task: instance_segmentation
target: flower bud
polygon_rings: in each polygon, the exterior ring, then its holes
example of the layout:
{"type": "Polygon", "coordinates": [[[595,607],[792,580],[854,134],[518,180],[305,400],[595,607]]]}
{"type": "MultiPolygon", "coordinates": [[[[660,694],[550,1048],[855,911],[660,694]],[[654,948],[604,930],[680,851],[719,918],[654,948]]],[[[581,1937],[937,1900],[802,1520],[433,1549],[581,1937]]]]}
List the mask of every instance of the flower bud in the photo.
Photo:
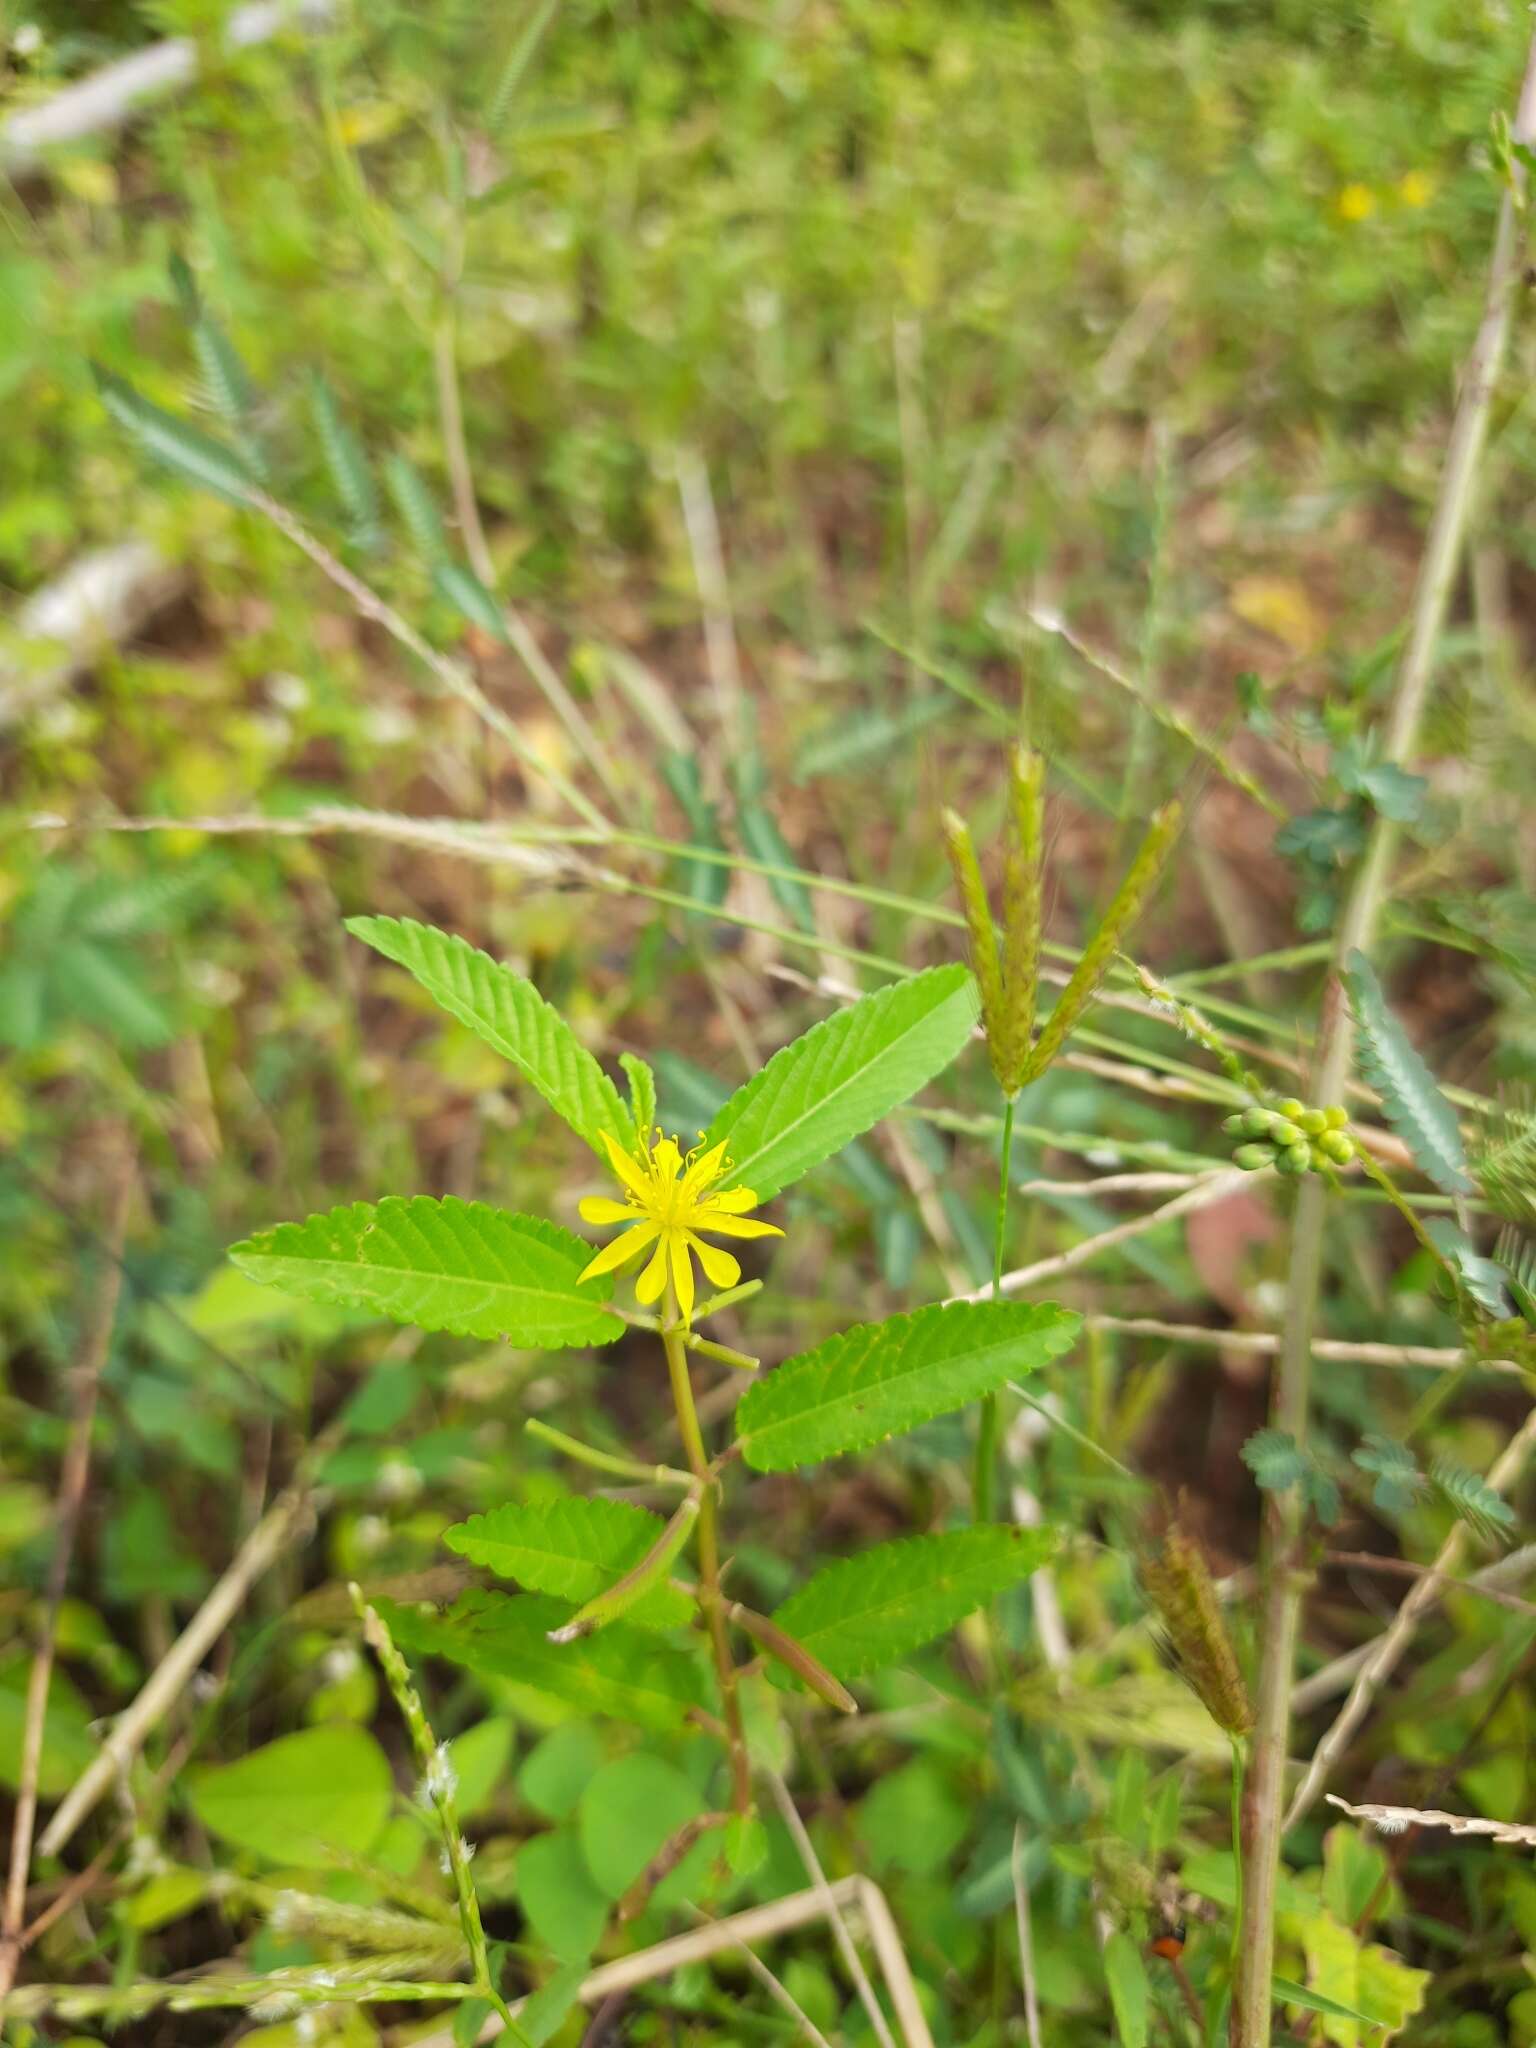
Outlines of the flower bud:
{"type": "Polygon", "coordinates": [[[1309,1138],[1319,1136],[1327,1127],[1325,1113],[1315,1109],[1305,1109],[1295,1120],[1301,1129],[1309,1138]]]}
{"type": "Polygon", "coordinates": [[[1274,1154],[1270,1147],[1262,1144],[1252,1143],[1238,1148],[1234,1154],[1234,1163],[1245,1171],[1257,1171],[1274,1164],[1274,1154]]]}
{"type": "Polygon", "coordinates": [[[1324,1113],[1327,1126],[1332,1129],[1343,1129],[1349,1121],[1348,1112],[1342,1105],[1334,1104],[1328,1106],[1324,1113]]]}
{"type": "Polygon", "coordinates": [[[1220,1127],[1224,1134],[1233,1137],[1237,1137],[1247,1135],[1247,1127],[1246,1120],[1243,1114],[1239,1113],[1231,1115],[1224,1119],[1220,1127]]]}
{"type": "Polygon", "coordinates": [[[1272,1125],[1270,1134],[1273,1141],[1279,1147],[1293,1147],[1303,1142],[1304,1134],[1301,1128],[1295,1122],[1282,1118],[1272,1125]]]}
{"type": "Polygon", "coordinates": [[[1293,1097],[1283,1099],[1279,1105],[1279,1113],[1284,1118],[1294,1121],[1300,1118],[1306,1106],[1298,1099],[1293,1097]]]}
{"type": "Polygon", "coordinates": [[[1318,1149],[1331,1161],[1340,1165],[1348,1164],[1355,1156],[1355,1144],[1341,1131],[1335,1128],[1324,1132],[1318,1142],[1318,1149]]]}
{"type": "Polygon", "coordinates": [[[1310,1170],[1312,1163],[1311,1146],[1303,1140],[1288,1146],[1280,1153],[1277,1164],[1281,1171],[1291,1174],[1300,1174],[1310,1170]]]}
{"type": "Polygon", "coordinates": [[[1266,1136],[1269,1132],[1274,1119],[1273,1113],[1261,1107],[1254,1106],[1244,1112],[1242,1119],[1243,1129],[1246,1135],[1256,1138],[1266,1136]]]}

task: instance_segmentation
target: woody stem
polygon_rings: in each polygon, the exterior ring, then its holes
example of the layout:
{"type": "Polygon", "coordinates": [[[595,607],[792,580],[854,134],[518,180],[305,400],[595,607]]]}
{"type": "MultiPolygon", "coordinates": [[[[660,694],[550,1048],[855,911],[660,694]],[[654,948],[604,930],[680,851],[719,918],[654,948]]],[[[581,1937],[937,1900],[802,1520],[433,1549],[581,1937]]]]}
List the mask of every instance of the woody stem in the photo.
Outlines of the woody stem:
{"type": "Polygon", "coordinates": [[[702,1489],[697,1528],[699,1572],[698,1598],[709,1630],[730,1754],[734,1810],[745,1817],[752,1807],[751,1775],[734,1664],[729,1643],[724,1602],[720,1586],[717,1505],[718,1479],[711,1471],[700,1428],[689,1375],[683,1329],[673,1293],[670,1288],[661,1330],[677,1417],[688,1464],[702,1489]]]}

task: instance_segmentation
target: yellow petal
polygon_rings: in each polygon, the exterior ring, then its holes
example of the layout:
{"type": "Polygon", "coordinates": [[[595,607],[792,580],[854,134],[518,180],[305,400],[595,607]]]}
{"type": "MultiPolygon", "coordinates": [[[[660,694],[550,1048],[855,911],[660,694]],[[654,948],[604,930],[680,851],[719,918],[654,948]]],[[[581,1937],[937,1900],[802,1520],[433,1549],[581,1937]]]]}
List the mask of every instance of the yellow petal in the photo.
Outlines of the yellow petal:
{"type": "Polygon", "coordinates": [[[580,1215],[586,1221],[595,1225],[607,1225],[622,1222],[640,1221],[635,1206],[602,1196],[584,1197],[578,1205],[580,1215]]]}
{"type": "Polygon", "coordinates": [[[687,1234],[683,1232],[669,1233],[671,1270],[679,1307],[684,1323],[691,1319],[695,1298],[695,1282],[687,1234]]]}
{"type": "Polygon", "coordinates": [[[667,1239],[656,1226],[660,1240],[652,1258],[635,1283],[636,1299],[645,1306],[660,1298],[665,1287],[667,1275],[667,1239]]]}
{"type": "Polygon", "coordinates": [[[688,1239],[689,1246],[698,1259],[705,1276],[714,1287],[722,1289],[734,1287],[741,1278],[741,1266],[733,1256],[707,1243],[690,1233],[688,1239]]]}
{"type": "Polygon", "coordinates": [[[781,1228],[756,1219],[716,1213],[700,1209],[691,1220],[695,1229],[738,1239],[785,1235],[781,1228]]]}
{"type": "Polygon", "coordinates": [[[600,1131],[599,1135],[606,1151],[610,1165],[617,1178],[643,1203],[650,1191],[650,1182],[644,1166],[615,1141],[607,1131],[600,1131]]]}
{"type": "Polygon", "coordinates": [[[727,1146],[723,1140],[697,1158],[684,1174],[682,1186],[684,1195],[691,1198],[697,1195],[718,1176],[727,1146]]]}
{"type": "Polygon", "coordinates": [[[759,1198],[755,1192],[745,1187],[736,1187],[710,1195],[707,1199],[710,1205],[717,1205],[731,1213],[739,1214],[758,1206],[759,1198]]]}
{"type": "Polygon", "coordinates": [[[662,1138],[655,1143],[651,1155],[652,1176],[664,1185],[675,1181],[682,1168],[683,1156],[675,1140],[671,1138],[662,1138]]]}
{"type": "Polygon", "coordinates": [[[622,1234],[596,1253],[578,1277],[578,1283],[591,1277],[616,1270],[635,1254],[643,1250],[659,1232],[660,1226],[653,1221],[644,1221],[622,1234]]]}

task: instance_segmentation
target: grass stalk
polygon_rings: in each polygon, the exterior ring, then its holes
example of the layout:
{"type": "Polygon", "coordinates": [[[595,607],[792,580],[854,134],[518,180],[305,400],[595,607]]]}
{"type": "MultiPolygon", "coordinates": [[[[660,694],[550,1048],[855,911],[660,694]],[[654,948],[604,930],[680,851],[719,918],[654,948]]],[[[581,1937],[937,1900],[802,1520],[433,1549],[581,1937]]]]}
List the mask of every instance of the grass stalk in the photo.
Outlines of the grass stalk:
{"type": "MultiPolygon", "coordinates": [[[[1304,1583],[1295,1558],[1303,1513],[1296,1489],[1267,1497],[1257,1710],[1242,1809],[1241,1909],[1230,2039],[1234,2048],[1265,2048],[1271,2037],[1274,1925],[1294,1655],[1304,1583]]],[[[1502,203],[1481,324],[1467,365],[1412,607],[1409,634],[1383,736],[1382,759],[1402,767],[1415,752],[1438,643],[1462,553],[1497,377],[1505,353],[1519,271],[1521,190],[1510,190],[1502,203]]],[[[1298,1193],[1291,1240],[1287,1311],[1272,1400],[1272,1424],[1304,1443],[1308,1418],[1312,1344],[1318,1301],[1327,1188],[1309,1175],[1298,1193]]],[[[1376,817],[1334,943],[1336,965],[1355,948],[1370,949],[1400,832],[1392,819],[1376,817]]],[[[1336,974],[1327,993],[1316,1047],[1314,1100],[1338,1100],[1348,1071],[1352,1041],[1349,1015],[1336,974]]],[[[1532,35],[1513,135],[1526,142],[1536,130],[1536,41],[1532,35]]]]}
{"type": "MultiPolygon", "coordinates": [[[[997,1479],[1001,1432],[1000,1396],[996,1392],[986,1395],[980,1403],[973,1494],[973,1518],[978,1524],[995,1520],[997,1511],[997,1479]]],[[[1005,1096],[1001,1143],[999,1180],[995,1209],[993,1265],[991,1292],[993,1300],[1001,1299],[1010,1188],[1015,1099],[1005,1096]]]]}

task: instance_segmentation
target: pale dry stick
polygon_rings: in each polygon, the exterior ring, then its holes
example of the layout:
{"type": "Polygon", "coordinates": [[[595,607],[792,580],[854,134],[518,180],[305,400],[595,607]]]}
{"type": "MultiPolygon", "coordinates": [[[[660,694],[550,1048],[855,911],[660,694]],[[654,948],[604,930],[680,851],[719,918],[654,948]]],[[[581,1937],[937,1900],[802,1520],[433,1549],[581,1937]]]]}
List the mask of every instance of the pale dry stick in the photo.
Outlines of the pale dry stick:
{"type": "Polygon", "coordinates": [[[607,821],[591,802],[527,744],[514,721],[493,703],[465,668],[433,647],[406,619],[340,561],[284,504],[256,485],[246,485],[241,501],[264,517],[314,563],[317,568],[348,597],[359,614],[379,626],[424,665],[449,694],[468,705],[480,720],[504,741],[527,774],[542,778],[593,829],[608,832],[607,821]]]}
{"type": "Polygon", "coordinates": [[[744,693],[732,610],[718,522],[706,465],[697,450],[690,446],[678,449],[675,462],[677,483],[703,612],[706,652],[719,723],[728,749],[734,750],[741,743],[744,693]]]}
{"type": "Polygon", "coordinates": [[[835,1894],[826,1877],[808,1833],[782,1778],[774,1771],[763,1772],[775,1802],[817,1892],[823,1898],[836,1945],[883,2048],[896,2048],[886,2016],[855,1948],[835,1894]]]}
{"type": "Polygon", "coordinates": [[[254,1583],[279,1559],[323,1498],[308,1476],[321,1465],[340,1438],[335,1425],[316,1438],[302,1468],[245,1541],[231,1563],[133,1701],[116,1720],[103,1745],[60,1804],[40,1839],[40,1850],[47,1855],[57,1855],[113,1782],[123,1775],[148,1734],[180,1696],[205,1655],[240,1608],[254,1583]]]}
{"type": "Polygon", "coordinates": [[[891,1118],[882,1128],[890,1152],[912,1195],[940,1263],[946,1285],[952,1288],[964,1287],[964,1275],[958,1263],[959,1249],[953,1228],[941,1204],[933,1175],[920,1159],[899,1122],[891,1118]]]}
{"type": "MultiPolygon", "coordinates": [[[[1000,1290],[1006,1295],[1079,1268],[1105,1250],[1204,1207],[1263,1177],[1233,1168],[1207,1176],[1201,1182],[1143,1216],[1132,1218],[1081,1242],[1062,1253],[1002,1275],[1000,1290]]],[[[993,1298],[991,1285],[949,1298],[959,1302],[979,1302],[993,1298]]]]}
{"type": "Polygon", "coordinates": [[[1091,1198],[1127,1193],[1172,1193],[1196,1186],[1216,1172],[1226,1170],[1223,1165],[1200,1171],[1163,1171],[1153,1170],[1104,1175],[1085,1179],[1069,1180],[1037,1179],[1015,1183],[1015,1191],[1021,1194],[1091,1198]]]}
{"type": "Polygon", "coordinates": [[[858,1896],[866,1926],[908,2048],[935,2048],[900,1935],[883,1891],[865,1876],[858,1877],[858,1896]]]}
{"type": "MultiPolygon", "coordinates": [[[[764,1943],[827,1918],[828,1894],[813,1887],[708,1923],[602,1965],[584,1978],[576,1993],[578,2002],[590,2006],[615,1993],[633,1990],[660,1979],[689,1964],[704,1961],[740,1943],[764,1943]]],[[[432,2023],[424,2029],[400,2028],[391,2036],[395,2048],[455,2048],[452,2031],[432,2023]]],[[[829,1886],[832,1903],[839,1909],[863,1915],[862,1878],[850,1875],[829,1886]]],[[[502,2025],[495,2015],[486,2020],[478,2040],[493,2041],[502,2025]]],[[[521,2015],[529,2002],[526,1997],[510,2006],[515,2018],[521,2015]]]]}
{"type": "MultiPolygon", "coordinates": [[[[1232,2048],[1262,2048],[1270,2040],[1276,1899],[1296,1641],[1304,1584],[1293,1560],[1303,1527],[1299,1488],[1266,1499],[1266,1577],[1259,1631],[1262,1650],[1253,1735],[1244,1792],[1241,1888],[1242,1912],[1231,2026],[1232,2048]]],[[[1390,766],[1405,767],[1416,749],[1433,663],[1457,572],[1497,378],[1505,353],[1521,257],[1524,170],[1516,161],[1501,208],[1482,319],[1463,381],[1414,597],[1410,629],[1383,736],[1381,758],[1390,766]]],[[[1312,1341],[1321,1279],[1326,1187],[1308,1175],[1298,1195],[1292,1230],[1286,1325],[1272,1399],[1271,1424],[1303,1445],[1309,1417],[1312,1341]]],[[[1371,944],[1400,830],[1392,819],[1377,815],[1335,937],[1335,961],[1371,944]]],[[[1337,1100],[1349,1069],[1353,1033],[1336,979],[1325,1002],[1315,1050],[1313,1100],[1337,1100]]],[[[1536,129],[1536,36],[1532,33],[1513,131],[1514,140],[1527,143],[1536,129]]],[[[1374,1656],[1355,1685],[1362,1711],[1369,1698],[1374,1656]]],[[[1293,1814],[1310,1804],[1311,1790],[1291,1804],[1293,1814]]],[[[1320,1776],[1315,1758],[1306,1783],[1313,1789],[1320,1776]]],[[[1424,1591],[1416,1587],[1405,1608],[1424,1591]]]]}
{"type": "MultiPolygon", "coordinates": [[[[1391,1367],[1413,1367],[1456,1372],[1474,1364],[1479,1370],[1523,1376],[1525,1369],[1512,1359],[1482,1358],[1460,1347],[1436,1347],[1319,1339],[1313,1346],[1313,1356],[1319,1359],[1391,1367]]],[[[1203,1325],[1175,1323],[1148,1317],[1125,1318],[1095,1313],[1084,1318],[1088,1326],[1134,1336],[1142,1336],[1248,1354],[1275,1354],[1283,1342],[1280,1333],[1221,1329],[1203,1325]]]]}
{"type": "MultiPolygon", "coordinates": [[[[831,2044],[783,1984],[740,1936],[732,1936],[731,1945],[741,1956],[752,1973],[763,1986],[771,1998],[786,2011],[816,2048],[831,2048],[831,2044]]],[[[697,1923],[710,1926],[721,1924],[695,1906],[693,1912],[697,1923]]]]}
{"type": "Polygon", "coordinates": [[[1382,1833],[1399,1834],[1411,1827],[1443,1830],[1457,1836],[1483,1836],[1491,1838],[1496,1844],[1536,1847],[1536,1827],[1473,1816],[1459,1815],[1436,1809],[1421,1809],[1368,1803],[1356,1805],[1329,1793],[1326,1802],[1353,1817],[1363,1819],[1382,1833]]]}
{"type": "Polygon", "coordinates": [[[1029,2048],[1042,2048],[1037,1988],[1035,1976],[1029,1896],[1022,1865],[1022,1822],[1016,1822],[1012,1840],[1011,1867],[1021,1977],[1024,1999],[1026,2032],[1029,2048]]]}
{"type": "MultiPolygon", "coordinates": [[[[1392,1623],[1376,1643],[1356,1676],[1343,1708],[1317,1745],[1285,1815],[1283,1831],[1288,1831],[1304,1816],[1408,1646],[1423,1615],[1439,1596],[1440,1582],[1455,1574],[1469,1539],[1465,1524],[1457,1521],[1448,1534],[1434,1562],[1431,1575],[1420,1580],[1404,1598],[1392,1623]]],[[[1503,1495],[1521,1474],[1536,1442],[1536,1410],[1535,1406],[1490,1469],[1487,1484],[1503,1495]]]]}
{"type": "MultiPolygon", "coordinates": [[[[1333,1660],[1297,1684],[1293,1691],[1293,1710],[1301,1715],[1346,1690],[1376,1648],[1374,1641],[1365,1643],[1333,1660]]],[[[1536,1574],[1536,1543],[1509,1553],[1464,1580],[1447,1580],[1427,1568],[1428,1577],[1435,1584],[1479,1594],[1494,1591],[1536,1574]]]]}
{"type": "Polygon", "coordinates": [[[0,1999],[10,1991],[18,1967],[37,1807],[46,1713],[56,1648],[56,1632],[88,1480],[92,1432],[101,1374],[109,1352],[121,1290],[123,1248],[134,1181],[134,1160],[125,1133],[113,1132],[107,1164],[108,1213],[104,1234],[106,1259],[83,1331],[74,1380],[74,1414],[61,1472],[53,1551],[45,1583],[40,1638],[30,1670],[25,1701],[19,1777],[6,1888],[0,1914],[0,1999]]]}

